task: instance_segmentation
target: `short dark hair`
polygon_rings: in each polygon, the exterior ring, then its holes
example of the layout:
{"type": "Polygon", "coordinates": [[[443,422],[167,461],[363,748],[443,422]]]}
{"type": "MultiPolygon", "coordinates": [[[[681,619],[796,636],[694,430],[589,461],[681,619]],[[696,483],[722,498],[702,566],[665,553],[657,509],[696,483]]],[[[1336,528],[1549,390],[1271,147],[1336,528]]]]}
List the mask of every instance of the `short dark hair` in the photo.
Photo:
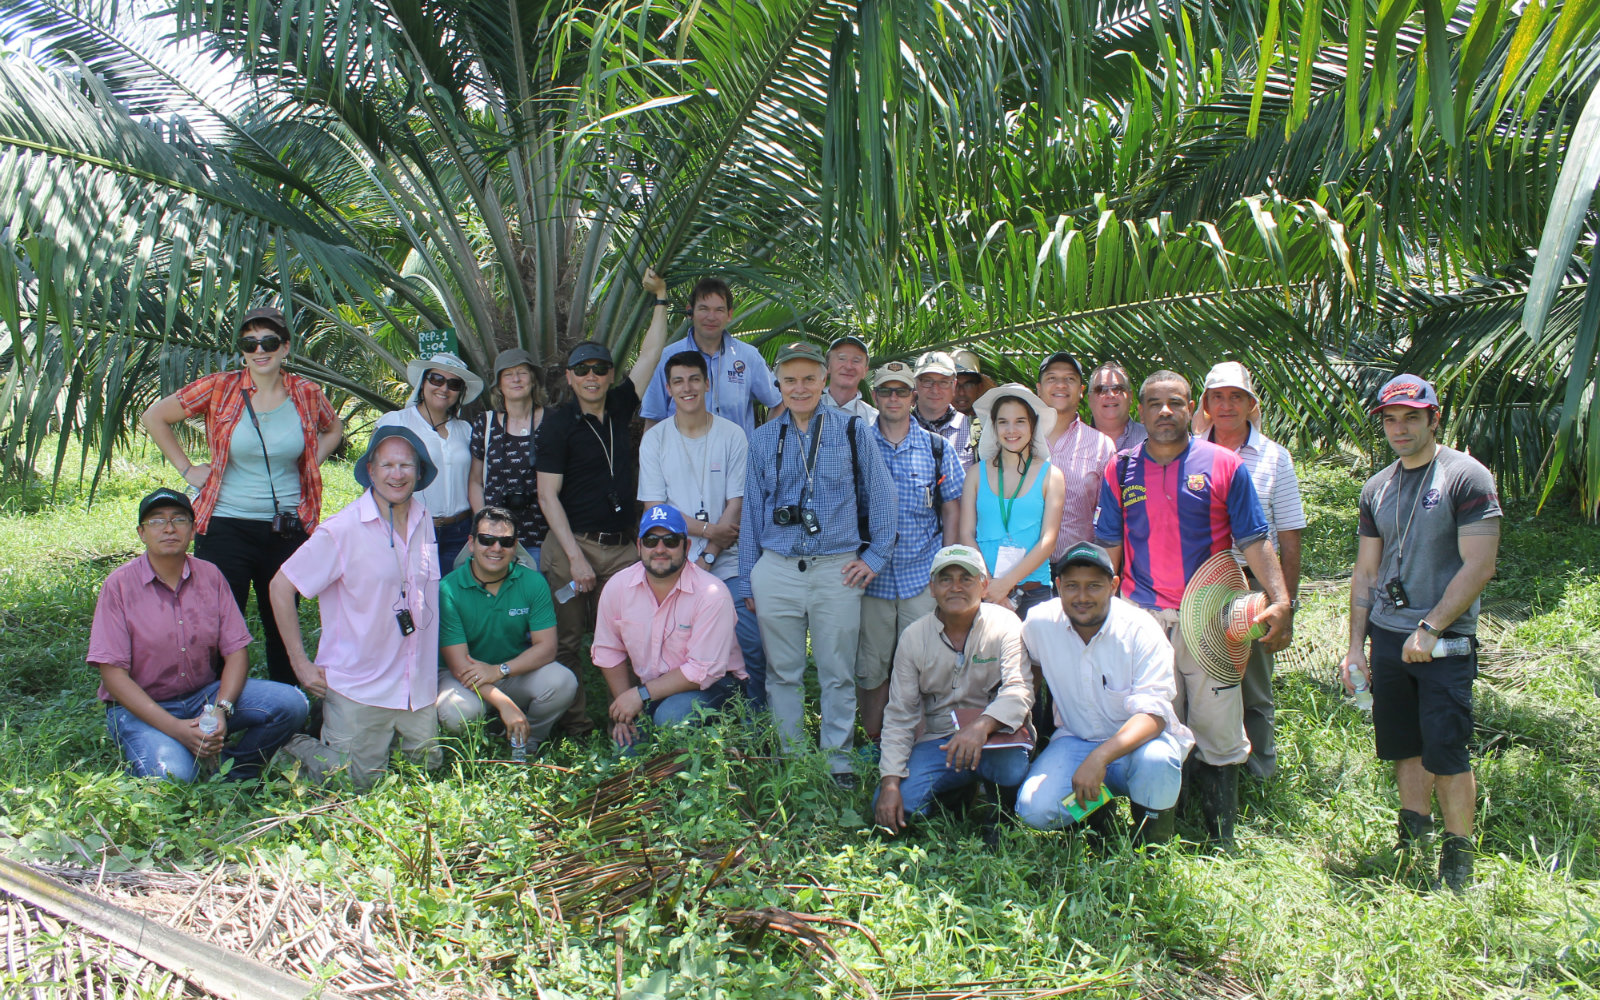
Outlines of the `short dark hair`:
{"type": "Polygon", "coordinates": [[[1026,414],[1031,432],[1036,432],[1038,424],[1038,415],[1031,404],[1021,396],[1013,395],[1005,395],[996,399],[989,411],[991,415],[997,414],[1001,406],[1011,403],[1019,405],[1026,414]]]}
{"type": "Polygon", "coordinates": [[[726,306],[730,311],[733,307],[733,299],[730,287],[725,281],[720,278],[707,276],[698,280],[691,291],[690,300],[691,309],[703,298],[714,293],[722,297],[726,306]]]}
{"type": "Polygon", "coordinates": [[[665,378],[670,381],[672,369],[676,367],[689,367],[695,369],[704,377],[709,378],[708,366],[702,353],[697,350],[684,350],[674,354],[667,359],[663,371],[665,378]]]}
{"type": "Polygon", "coordinates": [[[520,526],[516,517],[509,509],[497,506],[485,506],[474,515],[471,528],[473,534],[477,534],[484,522],[490,522],[507,524],[511,526],[514,535],[520,533],[520,526]]]}
{"type": "Polygon", "coordinates": [[[1192,390],[1187,379],[1173,371],[1163,369],[1153,372],[1141,383],[1138,394],[1138,399],[1142,402],[1146,389],[1155,384],[1174,382],[1182,385],[1185,397],[1192,401],[1193,399],[1192,390]]]}

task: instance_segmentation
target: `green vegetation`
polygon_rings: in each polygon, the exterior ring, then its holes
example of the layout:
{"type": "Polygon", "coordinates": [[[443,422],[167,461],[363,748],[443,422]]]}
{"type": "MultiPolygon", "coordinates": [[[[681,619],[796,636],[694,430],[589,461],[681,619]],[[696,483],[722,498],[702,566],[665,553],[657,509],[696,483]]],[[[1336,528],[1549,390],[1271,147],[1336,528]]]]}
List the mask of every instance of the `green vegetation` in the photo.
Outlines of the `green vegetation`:
{"type": "MultiPolygon", "coordinates": [[[[1600,536],[1575,521],[1512,506],[1499,578],[1491,585],[1476,753],[1483,793],[1478,887],[1462,897],[1426,891],[1424,878],[1387,872],[1396,804],[1391,777],[1371,756],[1369,723],[1333,689],[1360,473],[1332,463],[1307,466],[1309,606],[1278,679],[1281,775],[1268,785],[1246,783],[1239,852],[1222,858],[1188,845],[1147,857],[1086,852],[1072,835],[1012,832],[995,855],[984,852],[972,819],[941,816],[898,841],[866,832],[867,796],[835,792],[820,761],[766,759],[764,734],[740,726],[668,737],[656,756],[621,765],[602,747],[554,747],[530,767],[496,763],[504,743],[479,731],[453,747],[442,773],[399,772],[361,799],[327,794],[280,778],[253,789],[212,782],[186,788],[131,780],[120,773],[82,656],[98,581],[134,549],[133,505],[160,474],[131,460],[118,465],[90,512],[78,496],[10,498],[0,519],[0,850],[17,857],[119,868],[206,868],[220,858],[255,864],[291,863],[305,877],[396,905],[400,927],[436,972],[456,967],[490,975],[507,996],[614,996],[619,951],[624,996],[767,998],[869,995],[847,968],[883,995],[962,982],[1015,979],[1032,988],[1085,984],[1091,995],[1129,997],[1167,988],[1176,996],[1375,997],[1597,996],[1600,963],[1600,536]],[[839,961],[779,930],[752,931],[755,922],[786,919],[767,907],[859,923],[816,924],[839,961]]],[[[330,503],[340,506],[355,492],[346,468],[329,466],[330,503]]]]}

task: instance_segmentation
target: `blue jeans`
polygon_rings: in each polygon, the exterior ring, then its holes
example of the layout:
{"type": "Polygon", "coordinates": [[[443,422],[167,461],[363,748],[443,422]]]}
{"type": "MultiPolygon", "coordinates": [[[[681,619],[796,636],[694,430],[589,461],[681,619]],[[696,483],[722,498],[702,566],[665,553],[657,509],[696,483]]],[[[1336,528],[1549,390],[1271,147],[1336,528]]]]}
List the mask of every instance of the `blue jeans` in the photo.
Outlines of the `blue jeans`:
{"type": "MultiPolygon", "coordinates": [[[[1073,820],[1061,802],[1073,793],[1072,776],[1099,743],[1082,740],[1059,728],[1055,736],[1041,753],[1023,783],[1018,797],[1017,812],[1022,822],[1039,829],[1053,829],[1072,824],[1073,820]]],[[[1176,741],[1164,732],[1108,766],[1104,783],[1114,795],[1124,796],[1144,808],[1157,811],[1173,808],[1181,788],[1183,759],[1176,741]]]]}
{"type": "Polygon", "coordinates": [[[705,706],[708,711],[716,711],[731,698],[737,689],[737,679],[726,675],[709,688],[682,692],[669,696],[656,705],[651,714],[652,721],[658,728],[678,725],[693,718],[697,706],[705,706]]]}
{"type": "MultiPolygon", "coordinates": [[[[233,761],[228,780],[254,779],[279,746],[304,725],[308,710],[306,695],[297,687],[270,681],[251,679],[246,682],[228,724],[229,735],[240,734],[238,739],[225,745],[220,757],[233,761]]],[[[124,707],[113,703],[107,709],[107,729],[126,759],[129,770],[137,777],[166,777],[186,784],[196,777],[196,760],[183,744],[142,721],[124,707]]],[[[197,717],[206,704],[214,704],[221,682],[213,682],[181,698],[157,702],[163,709],[182,721],[197,717]]]]}
{"type": "MultiPolygon", "coordinates": [[[[923,813],[936,795],[968,786],[980,778],[1008,787],[1018,786],[1029,773],[1029,751],[1021,746],[983,750],[976,770],[956,770],[946,765],[946,751],[940,748],[951,737],[945,736],[922,741],[913,748],[907,764],[908,775],[900,783],[902,807],[907,815],[923,813]]],[[[878,800],[874,794],[874,809],[878,800]]]]}
{"type": "Polygon", "coordinates": [[[767,709],[766,672],[766,657],[756,613],[748,608],[743,600],[735,598],[737,616],[736,635],[744,661],[747,678],[745,685],[745,694],[752,711],[759,712],[767,709]]]}

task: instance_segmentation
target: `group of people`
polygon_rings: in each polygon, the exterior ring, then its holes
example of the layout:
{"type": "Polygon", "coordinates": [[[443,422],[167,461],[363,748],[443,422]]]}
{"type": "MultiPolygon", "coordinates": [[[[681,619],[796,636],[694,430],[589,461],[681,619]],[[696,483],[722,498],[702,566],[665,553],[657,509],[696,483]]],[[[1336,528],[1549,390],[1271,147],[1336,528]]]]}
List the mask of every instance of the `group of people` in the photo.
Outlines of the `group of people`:
{"type": "MultiPolygon", "coordinates": [[[[354,472],[364,494],[323,520],[319,469],[343,431],[316,385],[282,370],[292,335],[281,311],[257,308],[240,325],[242,369],[204,377],[149,408],[144,424],[198,496],[158,489],[139,505],[145,554],[110,574],[96,612],[88,659],[100,669],[110,731],[135,773],[190,779],[197,759],[221,753],[232,777],[254,776],[277,750],[320,779],[341,772],[359,788],[377,779],[395,748],[435,764],[438,735],[493,712],[519,755],[561,731],[578,738],[595,729],[582,684],[583,642],[610,695],[604,722],[616,744],[629,749],[656,727],[709,718],[739,694],[748,711],[770,711],[785,753],[810,750],[803,723],[808,653],[820,688],[820,745],[836,784],[854,789],[858,761],[877,759],[876,823],[895,832],[943,795],[983,779],[994,786],[1000,814],[1046,830],[1081,823],[1106,831],[1105,794],[1129,798],[1137,842],[1170,837],[1174,805],[1187,789],[1214,841],[1232,842],[1240,772],[1276,772],[1271,657],[1291,641],[1305,519],[1291,456],[1263,433],[1260,392],[1237,361],[1213,366],[1196,395],[1181,374],[1157,370],[1135,388],[1120,363],[1087,368],[1065,350],[1042,359],[1034,386],[993,383],[967,351],[872,365],[860,338],[783,344],[773,362],[728,332],[734,300],[725,282],[704,278],[691,291],[692,332],[669,347],[666,282],[647,271],[653,319],[626,378],[603,343],[583,341],[564,360],[569,402],[541,406],[538,369],[524,351],[501,352],[482,417],[460,418],[485,385],[459,358],[444,353],[412,363],[408,405],[380,419],[354,472]],[[1212,556],[1230,550],[1266,604],[1242,681],[1224,685],[1204,671],[1178,620],[1187,580],[1212,556]],[[253,585],[261,612],[269,680],[246,679],[244,607],[253,585]],[[203,415],[211,463],[191,463],[172,425],[203,415]],[[323,628],[315,657],[306,651],[296,605],[316,598],[323,628]],[[308,693],[321,699],[321,726],[307,726],[308,693]],[[630,427],[636,415],[647,427],[637,448],[630,427]]],[[[1467,753],[1476,647],[1446,656],[1436,639],[1474,635],[1479,593],[1493,572],[1500,512],[1489,473],[1470,457],[1437,444],[1439,399],[1422,379],[1404,374],[1384,386],[1373,409],[1398,457],[1363,492],[1344,682],[1371,679],[1378,755],[1395,763],[1401,793],[1400,847],[1411,851],[1430,835],[1432,794],[1445,814],[1441,872],[1452,886],[1469,879],[1475,789],[1467,753]]]]}

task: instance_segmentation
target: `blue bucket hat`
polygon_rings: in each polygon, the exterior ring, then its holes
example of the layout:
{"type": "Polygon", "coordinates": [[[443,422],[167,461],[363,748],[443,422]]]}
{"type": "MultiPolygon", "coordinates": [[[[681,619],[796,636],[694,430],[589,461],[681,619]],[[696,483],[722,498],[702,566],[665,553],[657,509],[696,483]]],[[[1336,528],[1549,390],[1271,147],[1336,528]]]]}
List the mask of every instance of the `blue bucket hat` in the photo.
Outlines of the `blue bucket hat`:
{"type": "Polygon", "coordinates": [[[389,438],[400,437],[409,443],[417,457],[419,465],[418,481],[415,490],[420,491],[428,487],[436,478],[437,468],[426,448],[413,431],[402,426],[390,425],[376,429],[372,434],[366,452],[355,465],[353,473],[359,485],[367,489],[372,488],[372,481],[367,467],[381,442],[389,438]]]}

